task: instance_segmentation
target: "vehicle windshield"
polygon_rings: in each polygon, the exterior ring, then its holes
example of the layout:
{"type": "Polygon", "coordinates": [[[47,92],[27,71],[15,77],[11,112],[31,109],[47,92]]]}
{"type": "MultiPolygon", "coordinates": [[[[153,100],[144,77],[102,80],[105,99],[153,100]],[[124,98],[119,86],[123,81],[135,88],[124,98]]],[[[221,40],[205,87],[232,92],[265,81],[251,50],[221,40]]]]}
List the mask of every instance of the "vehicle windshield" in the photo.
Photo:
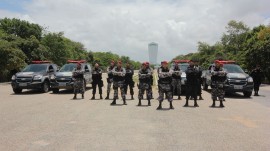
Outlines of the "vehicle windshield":
{"type": "MultiPolygon", "coordinates": [[[[180,63],[182,64],[178,64],[179,68],[184,72],[186,71],[188,66],[190,65],[186,63],[180,63]]],[[[172,64],[172,67],[174,67],[174,64],[172,64]]]]}
{"type": "Polygon", "coordinates": [[[76,64],[70,63],[72,64],[66,64],[58,71],[61,72],[71,72],[76,68],[76,64]]]}
{"type": "Polygon", "coordinates": [[[239,65],[233,64],[224,64],[223,69],[224,67],[224,70],[228,73],[241,73],[245,74],[245,73],[239,65]]]}
{"type": "Polygon", "coordinates": [[[31,64],[27,66],[21,71],[24,72],[46,72],[47,66],[46,64],[31,64]]]}

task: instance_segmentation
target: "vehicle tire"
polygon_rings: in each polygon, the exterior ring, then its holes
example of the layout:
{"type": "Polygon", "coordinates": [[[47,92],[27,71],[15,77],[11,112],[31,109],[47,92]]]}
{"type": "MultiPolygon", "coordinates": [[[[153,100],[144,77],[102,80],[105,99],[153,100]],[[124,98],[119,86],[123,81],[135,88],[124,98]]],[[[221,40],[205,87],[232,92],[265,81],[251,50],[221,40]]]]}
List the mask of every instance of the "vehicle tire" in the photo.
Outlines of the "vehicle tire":
{"type": "Polygon", "coordinates": [[[205,80],[203,80],[203,90],[208,90],[208,85],[207,85],[205,80]]]}
{"type": "Polygon", "coordinates": [[[250,96],[251,98],[252,92],[246,91],[247,92],[243,92],[244,96],[249,98],[250,96]]]}
{"type": "Polygon", "coordinates": [[[59,93],[59,89],[55,88],[56,89],[52,89],[53,93],[59,93]]]}
{"type": "Polygon", "coordinates": [[[49,90],[49,82],[45,81],[42,86],[41,90],[43,93],[47,93],[49,90]]]}
{"type": "Polygon", "coordinates": [[[22,89],[18,88],[14,89],[13,88],[13,92],[16,94],[20,94],[22,91],[22,89]]]}

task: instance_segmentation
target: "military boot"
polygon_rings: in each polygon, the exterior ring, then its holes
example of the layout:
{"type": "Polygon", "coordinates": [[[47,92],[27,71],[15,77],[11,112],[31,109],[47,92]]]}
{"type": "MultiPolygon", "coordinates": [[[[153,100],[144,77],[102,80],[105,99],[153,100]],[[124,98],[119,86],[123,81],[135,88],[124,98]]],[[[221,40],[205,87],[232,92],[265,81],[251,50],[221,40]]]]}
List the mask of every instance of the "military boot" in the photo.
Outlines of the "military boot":
{"type": "Polygon", "coordinates": [[[225,107],[223,104],[223,100],[220,100],[220,106],[221,108],[225,107]]]}
{"type": "Polygon", "coordinates": [[[211,107],[215,107],[215,100],[213,98],[213,105],[212,103],[211,107]]]}
{"type": "Polygon", "coordinates": [[[123,105],[127,105],[126,100],[127,99],[123,98],[123,105]]]}
{"type": "Polygon", "coordinates": [[[194,107],[199,107],[197,103],[197,100],[195,98],[194,103],[194,107]]]}
{"type": "Polygon", "coordinates": [[[184,107],[188,107],[189,106],[188,103],[188,99],[186,99],[186,103],[185,103],[184,107]]]}
{"type": "Polygon", "coordinates": [[[141,99],[139,99],[138,106],[141,106],[141,99]]]}
{"type": "Polygon", "coordinates": [[[179,94],[178,99],[179,100],[181,100],[181,96],[179,94]]]}
{"type": "Polygon", "coordinates": [[[172,106],[172,101],[170,101],[170,109],[174,109],[173,104],[172,106]]]}
{"type": "Polygon", "coordinates": [[[91,100],[95,100],[95,96],[94,93],[91,99],[91,100]]]}
{"type": "Polygon", "coordinates": [[[75,92],[73,99],[77,99],[77,94],[75,92]]]}
{"type": "Polygon", "coordinates": [[[111,104],[111,105],[115,105],[116,103],[116,98],[114,98],[112,103],[111,104]]]}
{"type": "Polygon", "coordinates": [[[157,107],[157,111],[158,110],[162,109],[162,103],[163,102],[159,101],[159,106],[157,107]]]}
{"type": "Polygon", "coordinates": [[[82,99],[84,99],[84,93],[82,93],[82,99]]]}
{"type": "Polygon", "coordinates": [[[149,98],[148,101],[148,106],[151,106],[151,102],[149,98]]]}
{"type": "Polygon", "coordinates": [[[202,96],[200,95],[198,100],[203,100],[202,96]]]}
{"type": "Polygon", "coordinates": [[[100,94],[100,99],[103,99],[102,94],[100,94]]]}
{"type": "Polygon", "coordinates": [[[109,93],[107,93],[107,95],[105,99],[108,100],[109,100],[109,93]]]}

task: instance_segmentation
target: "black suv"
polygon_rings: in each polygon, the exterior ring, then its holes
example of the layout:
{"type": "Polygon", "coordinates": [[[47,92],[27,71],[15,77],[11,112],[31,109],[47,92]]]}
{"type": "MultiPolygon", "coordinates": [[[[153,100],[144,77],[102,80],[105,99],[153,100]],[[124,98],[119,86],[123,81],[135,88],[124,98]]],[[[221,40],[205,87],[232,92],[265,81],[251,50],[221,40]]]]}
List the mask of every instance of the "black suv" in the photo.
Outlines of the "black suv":
{"type": "MultiPolygon", "coordinates": [[[[223,67],[226,72],[228,73],[226,78],[225,85],[225,92],[243,92],[243,93],[245,97],[249,97],[252,95],[253,85],[253,81],[252,77],[245,73],[239,65],[235,64],[235,62],[233,61],[223,61],[224,63],[223,67]]],[[[206,90],[209,88],[207,87],[211,85],[211,74],[210,72],[214,64],[213,64],[209,66],[208,70],[205,70],[203,73],[203,89],[206,90]]]]}
{"type": "Polygon", "coordinates": [[[91,84],[92,82],[92,72],[90,64],[83,60],[81,61],[68,60],[68,63],[62,66],[62,68],[56,73],[51,77],[51,86],[53,93],[58,93],[59,91],[59,89],[73,89],[73,86],[74,82],[72,78],[72,73],[75,69],[77,65],[78,62],[81,63],[81,68],[84,72],[85,88],[87,84],[91,84]]]}
{"type": "Polygon", "coordinates": [[[49,91],[50,87],[50,77],[56,73],[57,71],[57,65],[53,64],[48,61],[33,61],[32,64],[27,65],[21,72],[19,72],[12,76],[12,80],[11,85],[15,94],[21,93],[23,89],[37,89],[41,90],[41,92],[45,93],[49,91]]]}

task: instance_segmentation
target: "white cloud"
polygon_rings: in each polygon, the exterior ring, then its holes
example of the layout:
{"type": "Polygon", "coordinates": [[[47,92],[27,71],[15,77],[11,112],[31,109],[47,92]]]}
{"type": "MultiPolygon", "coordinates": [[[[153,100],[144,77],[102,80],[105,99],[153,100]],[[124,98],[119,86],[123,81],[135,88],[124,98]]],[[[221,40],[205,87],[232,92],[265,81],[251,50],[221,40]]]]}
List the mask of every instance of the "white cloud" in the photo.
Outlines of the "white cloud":
{"type": "Polygon", "coordinates": [[[34,22],[49,28],[50,31],[64,31],[66,36],[76,41],[80,41],[89,49],[93,51],[111,51],[123,55],[128,55],[133,59],[141,61],[148,60],[147,44],[151,42],[157,42],[159,45],[159,60],[170,60],[177,55],[196,51],[198,41],[204,41],[212,44],[219,40],[225,29],[226,24],[233,19],[242,21],[252,27],[259,24],[269,24],[269,20],[270,16],[265,16],[270,13],[268,6],[270,6],[270,1],[266,0],[255,1],[251,0],[224,1],[216,0],[190,1],[180,1],[176,0],[164,1],[151,0],[146,2],[142,0],[133,1],[121,0],[75,0],[36,0],[24,5],[26,11],[22,13],[17,13],[0,10],[0,17],[16,17],[34,22]]]}

